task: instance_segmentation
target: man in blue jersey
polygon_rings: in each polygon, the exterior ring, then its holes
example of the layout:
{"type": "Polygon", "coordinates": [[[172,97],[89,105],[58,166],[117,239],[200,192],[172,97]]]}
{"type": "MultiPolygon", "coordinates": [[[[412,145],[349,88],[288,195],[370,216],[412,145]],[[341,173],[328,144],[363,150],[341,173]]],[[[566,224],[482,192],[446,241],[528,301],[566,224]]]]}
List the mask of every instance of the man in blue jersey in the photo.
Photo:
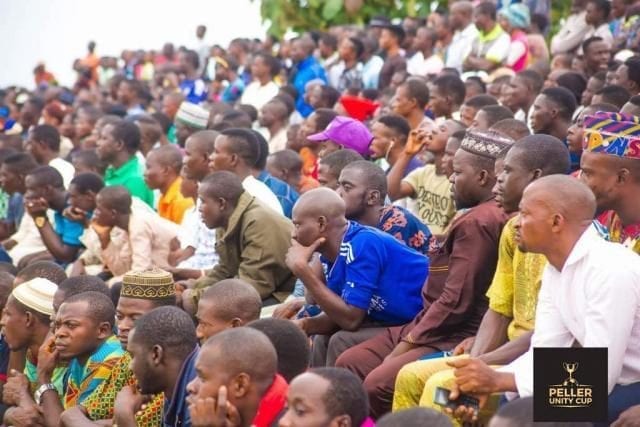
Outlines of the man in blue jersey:
{"type": "Polygon", "coordinates": [[[317,316],[295,320],[308,335],[317,335],[315,339],[312,365],[332,365],[343,350],[375,335],[379,330],[376,326],[401,324],[421,310],[420,290],[428,275],[428,258],[403,244],[390,235],[379,230],[347,220],[345,216],[345,203],[337,193],[323,187],[305,193],[294,206],[293,215],[294,228],[292,246],[287,255],[287,266],[305,284],[307,300],[311,300],[322,309],[322,313],[317,316]],[[313,254],[318,251],[319,257],[313,254]]]}

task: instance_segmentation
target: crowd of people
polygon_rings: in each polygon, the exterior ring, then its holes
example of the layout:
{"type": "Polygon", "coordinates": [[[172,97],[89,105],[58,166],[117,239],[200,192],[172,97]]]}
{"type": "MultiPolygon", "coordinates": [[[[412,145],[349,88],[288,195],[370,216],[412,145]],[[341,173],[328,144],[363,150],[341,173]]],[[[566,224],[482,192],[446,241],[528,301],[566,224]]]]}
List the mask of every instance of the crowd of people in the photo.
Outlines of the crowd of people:
{"type": "Polygon", "coordinates": [[[120,57],[100,56],[97,43],[89,42],[87,55],[73,62],[78,78],[72,87],[62,87],[44,63],[34,68],[35,88],[7,87],[0,91],[0,374],[3,426],[260,426],[533,426],[534,347],[607,347],[608,417],[596,425],[640,426],[640,115],[640,5],[630,0],[576,0],[554,35],[549,34],[550,3],[544,0],[520,3],[458,0],[424,18],[406,18],[399,23],[379,16],[363,27],[347,25],[302,34],[290,40],[236,38],[226,47],[208,44],[205,26],[198,26],[192,47],[165,45],[161,51],[126,50],[120,57]],[[438,397],[444,388],[449,402],[438,397]]]}

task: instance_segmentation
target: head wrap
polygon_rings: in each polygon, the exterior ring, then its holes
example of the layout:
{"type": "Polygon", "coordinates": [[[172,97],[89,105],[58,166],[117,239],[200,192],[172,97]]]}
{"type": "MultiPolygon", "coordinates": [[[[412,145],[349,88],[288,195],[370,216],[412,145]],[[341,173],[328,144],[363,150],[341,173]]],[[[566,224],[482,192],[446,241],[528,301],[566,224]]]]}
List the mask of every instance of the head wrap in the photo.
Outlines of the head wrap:
{"type": "Polygon", "coordinates": [[[206,129],[209,118],[209,111],[195,104],[185,101],[181,103],[181,104],[175,118],[176,122],[179,122],[187,126],[198,129],[206,129]]]}
{"type": "Polygon", "coordinates": [[[53,297],[58,288],[56,284],[44,278],[35,278],[17,286],[12,292],[12,296],[23,305],[40,313],[50,316],[54,314],[53,303],[53,297]]]}
{"type": "Polygon", "coordinates": [[[525,29],[529,27],[530,23],[530,13],[529,8],[525,5],[521,3],[516,3],[502,8],[497,14],[506,18],[509,22],[512,27],[516,28],[525,29]]]}
{"type": "Polygon", "coordinates": [[[640,118],[635,116],[619,113],[598,112],[593,115],[584,117],[584,134],[583,147],[584,151],[605,154],[625,158],[640,159],[640,118]]]}
{"type": "Polygon", "coordinates": [[[123,278],[120,296],[125,297],[141,299],[154,300],[169,298],[175,296],[175,288],[172,274],[160,269],[155,268],[150,270],[138,271],[131,271],[125,274],[123,278]]]}
{"type": "Polygon", "coordinates": [[[488,132],[471,130],[466,132],[465,136],[461,143],[461,149],[476,155],[493,159],[496,159],[503,150],[514,143],[513,139],[504,136],[493,132],[488,132]]]}

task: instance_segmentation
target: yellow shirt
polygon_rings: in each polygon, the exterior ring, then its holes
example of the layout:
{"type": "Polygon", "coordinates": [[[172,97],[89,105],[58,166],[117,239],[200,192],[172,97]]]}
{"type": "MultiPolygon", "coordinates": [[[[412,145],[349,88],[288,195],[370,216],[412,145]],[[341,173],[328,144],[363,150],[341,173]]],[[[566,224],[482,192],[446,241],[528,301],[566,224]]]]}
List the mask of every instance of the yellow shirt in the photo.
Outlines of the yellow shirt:
{"type": "Polygon", "coordinates": [[[429,227],[433,235],[442,235],[446,227],[449,223],[455,213],[455,206],[451,191],[452,185],[446,175],[437,175],[436,170],[434,165],[426,165],[411,172],[403,181],[408,183],[414,189],[418,212],[418,216],[421,221],[429,227]]]}
{"type": "Polygon", "coordinates": [[[535,316],[538,294],[541,284],[542,273],[547,261],[544,255],[523,252],[519,250],[515,241],[515,223],[517,216],[509,220],[503,230],[499,244],[499,256],[495,274],[491,285],[486,294],[489,299],[489,306],[493,311],[513,319],[508,328],[508,337],[511,341],[526,332],[533,330],[535,321],[535,316]]]}
{"type": "Polygon", "coordinates": [[[162,195],[158,202],[157,210],[159,215],[164,218],[180,225],[186,211],[194,206],[194,202],[192,198],[185,198],[180,191],[182,178],[178,177],[170,186],[167,192],[162,195]]]}

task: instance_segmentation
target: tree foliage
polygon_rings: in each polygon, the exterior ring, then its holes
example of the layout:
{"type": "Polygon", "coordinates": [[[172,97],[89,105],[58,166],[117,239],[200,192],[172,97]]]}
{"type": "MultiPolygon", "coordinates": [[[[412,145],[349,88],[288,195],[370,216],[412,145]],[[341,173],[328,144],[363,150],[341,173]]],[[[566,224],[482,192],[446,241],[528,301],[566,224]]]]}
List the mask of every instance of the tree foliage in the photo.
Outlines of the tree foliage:
{"type": "MultiPolygon", "coordinates": [[[[261,13],[263,21],[269,24],[269,33],[280,37],[288,30],[299,32],[311,30],[324,30],[333,25],[354,24],[366,24],[372,17],[382,15],[392,18],[401,18],[407,16],[426,17],[432,9],[447,7],[447,1],[413,0],[261,0],[261,13]]],[[[552,32],[556,31],[562,17],[566,17],[569,12],[571,0],[552,0],[552,32]]]]}

